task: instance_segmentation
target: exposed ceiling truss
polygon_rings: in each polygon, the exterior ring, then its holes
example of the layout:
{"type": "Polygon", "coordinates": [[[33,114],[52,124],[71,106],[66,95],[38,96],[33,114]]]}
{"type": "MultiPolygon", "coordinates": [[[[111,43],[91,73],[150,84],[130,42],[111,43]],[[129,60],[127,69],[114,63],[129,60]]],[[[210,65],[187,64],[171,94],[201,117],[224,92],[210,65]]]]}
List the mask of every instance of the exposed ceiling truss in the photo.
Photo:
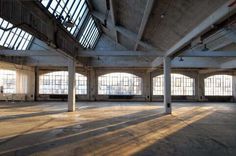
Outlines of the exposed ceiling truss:
{"type": "MultiPolygon", "coordinates": [[[[103,2],[109,2],[109,8],[110,18],[107,19],[106,25],[103,25],[107,15],[95,9],[91,10],[91,14],[95,20],[94,24],[87,20],[88,25],[88,29],[85,29],[84,33],[95,32],[93,25],[99,24],[99,27],[105,27],[114,33],[114,42],[122,45],[122,37],[129,39],[133,44],[132,48],[127,48],[127,50],[114,49],[96,50],[84,50],[78,41],[74,33],[68,32],[68,28],[61,23],[45,7],[41,5],[40,1],[9,0],[0,2],[0,9],[1,7],[0,17],[10,22],[14,25],[18,25],[21,29],[26,31],[46,43],[47,49],[42,49],[16,50],[6,49],[0,50],[0,58],[7,61],[11,60],[15,57],[26,65],[47,66],[63,66],[67,64],[67,57],[71,58],[74,57],[84,66],[103,67],[145,67],[152,71],[160,66],[163,61],[163,57],[172,57],[172,66],[178,68],[235,68],[236,52],[236,28],[234,22],[230,27],[226,26],[216,27],[225,21],[229,20],[229,17],[234,16],[236,11],[235,7],[229,7],[230,1],[229,1],[217,9],[209,16],[183,37],[166,51],[162,50],[157,44],[145,39],[145,32],[148,27],[149,21],[152,14],[153,7],[156,5],[154,0],[147,0],[142,14],[140,25],[137,26],[137,31],[120,24],[120,18],[117,17],[117,8],[117,1],[113,0],[106,0],[103,2]],[[19,10],[23,10],[24,14],[19,10]],[[60,64],[57,64],[59,59],[60,64]],[[52,59],[57,61],[51,61],[52,59]]],[[[87,43],[84,41],[93,39],[90,37],[84,37],[82,43],[87,43]]],[[[64,6],[68,4],[65,0],[64,6]]],[[[93,5],[90,0],[89,5],[93,5]]],[[[80,25],[78,23],[76,27],[80,25]]]]}

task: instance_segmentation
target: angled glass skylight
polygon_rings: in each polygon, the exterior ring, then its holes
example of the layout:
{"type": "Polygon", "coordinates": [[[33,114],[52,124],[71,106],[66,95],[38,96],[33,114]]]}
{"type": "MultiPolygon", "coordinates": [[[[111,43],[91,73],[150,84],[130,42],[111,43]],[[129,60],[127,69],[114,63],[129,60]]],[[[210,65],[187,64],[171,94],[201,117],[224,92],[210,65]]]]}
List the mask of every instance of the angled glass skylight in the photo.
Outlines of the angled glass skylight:
{"type": "Polygon", "coordinates": [[[97,41],[101,34],[101,32],[98,28],[94,20],[89,11],[88,5],[87,4],[85,0],[39,0],[48,11],[56,17],[58,21],[62,23],[65,28],[79,41],[84,48],[94,48],[97,42],[97,41]],[[68,25],[68,23],[70,24],[72,25],[68,25]]]}
{"type": "Polygon", "coordinates": [[[9,28],[13,27],[13,25],[5,20],[1,18],[0,19],[0,45],[11,49],[18,50],[26,50],[29,46],[32,40],[33,36],[19,28],[17,28],[9,29],[9,28]],[[10,30],[5,30],[3,29],[8,29],[10,30]]]}

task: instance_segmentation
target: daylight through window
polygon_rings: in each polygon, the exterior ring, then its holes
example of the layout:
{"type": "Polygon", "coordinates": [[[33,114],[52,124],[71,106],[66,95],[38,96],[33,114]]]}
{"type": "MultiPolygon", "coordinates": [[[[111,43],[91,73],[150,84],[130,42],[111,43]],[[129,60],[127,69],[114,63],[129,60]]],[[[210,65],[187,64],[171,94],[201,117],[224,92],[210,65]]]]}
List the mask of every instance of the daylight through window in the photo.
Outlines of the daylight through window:
{"type": "Polygon", "coordinates": [[[127,73],[111,73],[109,74],[103,75],[98,77],[98,94],[101,95],[141,95],[142,93],[142,79],[139,77],[135,75],[127,73]]]}
{"type": "Polygon", "coordinates": [[[8,70],[4,70],[0,69],[0,87],[2,87],[2,89],[3,93],[16,93],[16,71],[8,70]]]}
{"type": "Polygon", "coordinates": [[[88,6],[85,0],[39,0],[43,5],[43,6],[47,8],[50,13],[54,15],[57,19],[81,44],[84,48],[89,48],[93,49],[95,46],[101,34],[101,32],[98,28],[91,14],[90,14],[88,6]]]}
{"type": "MultiPolygon", "coordinates": [[[[182,96],[180,95],[187,96],[193,96],[195,94],[194,89],[194,79],[191,78],[181,74],[171,74],[171,94],[175,96],[182,96]]],[[[164,76],[162,75],[160,75],[153,78],[153,95],[163,95],[164,93],[164,76]]]]}
{"type": "MultiPolygon", "coordinates": [[[[56,72],[53,72],[41,75],[39,78],[39,94],[68,94],[68,72],[66,71],[60,71],[56,72]]],[[[83,75],[76,73],[76,94],[78,94],[82,95],[87,94],[87,77],[83,75]]]]}
{"type": "Polygon", "coordinates": [[[7,31],[3,30],[4,29],[8,29],[13,27],[13,25],[5,20],[1,18],[0,19],[0,45],[6,47],[10,49],[19,50],[26,50],[30,44],[32,40],[33,36],[19,28],[14,28],[7,31]]]}
{"type": "Polygon", "coordinates": [[[232,76],[228,75],[214,75],[209,77],[204,80],[205,86],[205,95],[208,96],[232,96],[232,76]]]}

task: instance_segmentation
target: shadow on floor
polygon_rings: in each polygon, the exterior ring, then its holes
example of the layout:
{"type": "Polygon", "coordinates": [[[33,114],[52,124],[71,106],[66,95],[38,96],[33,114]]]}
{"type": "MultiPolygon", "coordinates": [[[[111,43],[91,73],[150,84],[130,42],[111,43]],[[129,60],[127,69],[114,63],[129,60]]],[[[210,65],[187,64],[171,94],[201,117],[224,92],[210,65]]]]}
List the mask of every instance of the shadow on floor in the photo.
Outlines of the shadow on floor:
{"type": "Polygon", "coordinates": [[[149,145],[145,147],[141,150],[137,152],[135,152],[134,156],[151,156],[155,155],[168,156],[201,156],[236,156],[236,124],[234,124],[236,117],[230,118],[225,118],[218,114],[218,112],[214,112],[209,115],[205,116],[205,117],[190,124],[167,136],[153,142],[149,145]]]}
{"type": "MultiPolygon", "coordinates": [[[[143,111],[135,113],[117,117],[101,120],[85,123],[78,125],[69,126],[62,128],[57,128],[45,131],[28,134],[24,134],[9,138],[0,140],[0,154],[8,154],[19,153],[19,155],[27,155],[29,154],[47,150],[48,148],[52,148],[51,145],[54,147],[59,147],[68,144],[72,142],[80,141],[95,137],[101,135],[131,126],[144,122],[155,119],[166,115],[161,113],[161,109],[155,109],[153,110],[143,111]],[[5,153],[3,151],[9,151],[5,153]],[[36,143],[38,145],[33,145],[36,143]]],[[[34,128],[37,129],[37,127],[34,128]]]]}
{"type": "MultiPolygon", "coordinates": [[[[162,114],[160,109],[155,109],[153,110],[143,111],[127,115],[96,121],[85,123],[78,125],[69,126],[62,128],[57,128],[45,131],[28,134],[24,134],[11,138],[0,140],[0,154],[4,154],[9,155],[13,154],[22,155],[28,155],[37,153],[46,152],[52,149],[55,149],[54,152],[58,151],[57,149],[72,148],[71,152],[75,151],[79,153],[94,154],[93,152],[102,150],[104,152],[101,154],[107,154],[119,151],[130,146],[130,141],[136,141],[136,144],[140,144],[139,139],[141,139],[145,136],[151,134],[153,135],[157,133],[158,135],[158,130],[171,128],[171,126],[177,123],[178,121],[180,125],[185,123],[181,120],[191,119],[195,116],[201,116],[207,111],[198,111],[197,109],[193,111],[186,111],[181,119],[176,119],[174,116],[162,114]],[[89,148],[88,147],[92,150],[89,151],[85,150],[89,148]],[[108,147],[115,145],[115,147],[111,148],[108,147]]],[[[141,152],[136,154],[142,155],[141,152]]],[[[142,139],[141,144],[144,141],[142,139]]],[[[146,147],[147,151],[149,149],[146,147]]],[[[145,153],[145,149],[143,152],[145,153]]]]}
{"type": "Polygon", "coordinates": [[[54,111],[45,111],[41,112],[29,113],[25,114],[11,115],[0,116],[0,122],[8,120],[11,120],[24,118],[33,117],[37,117],[49,115],[60,114],[65,112],[65,110],[56,110],[54,111]]]}

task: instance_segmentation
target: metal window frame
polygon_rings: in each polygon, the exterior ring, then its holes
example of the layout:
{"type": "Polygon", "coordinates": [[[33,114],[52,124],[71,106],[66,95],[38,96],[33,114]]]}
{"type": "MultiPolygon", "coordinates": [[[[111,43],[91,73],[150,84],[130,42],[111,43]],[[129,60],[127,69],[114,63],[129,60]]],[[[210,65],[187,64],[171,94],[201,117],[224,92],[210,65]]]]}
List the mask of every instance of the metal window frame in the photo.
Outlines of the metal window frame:
{"type": "MultiPolygon", "coordinates": [[[[82,1],[83,0],[79,0],[77,4],[77,0],[71,0],[71,7],[70,5],[68,9],[67,7],[68,5],[70,0],[65,1],[61,0],[56,0],[55,2],[57,3],[54,9],[50,7],[53,1],[54,4],[53,0],[50,0],[47,5],[46,8],[52,15],[56,16],[55,14],[57,11],[58,7],[61,7],[61,11],[59,14],[61,17],[65,12],[66,16],[62,21],[65,22],[67,16],[70,15],[70,18],[75,22],[75,26],[72,28],[68,28],[64,26],[70,33],[72,35],[79,41],[84,48],[89,48],[93,49],[96,45],[98,40],[100,37],[102,32],[99,30],[99,26],[96,23],[95,19],[92,17],[86,0],[82,1]],[[89,20],[91,19],[94,23],[95,24],[90,25],[89,20]],[[68,12],[66,12],[66,7],[68,10],[68,12]],[[86,27],[87,28],[89,29],[87,31],[86,27]],[[79,10],[77,9],[80,8],[79,10]]],[[[42,0],[38,0],[41,2],[42,4],[42,0]]]]}
{"type": "MultiPolygon", "coordinates": [[[[56,72],[52,72],[40,75],[39,78],[39,94],[68,94],[68,72],[66,71],[54,71],[56,72]],[[48,83],[45,86],[45,81],[46,79],[48,83]],[[57,82],[61,81],[60,82],[60,83],[57,82]],[[45,89],[46,88],[48,89],[45,89]]],[[[88,77],[84,75],[79,73],[76,73],[76,95],[87,95],[88,93],[87,78],[88,77]],[[79,83],[82,79],[83,83],[79,83]],[[81,85],[82,84],[84,85],[81,85]]]]}

